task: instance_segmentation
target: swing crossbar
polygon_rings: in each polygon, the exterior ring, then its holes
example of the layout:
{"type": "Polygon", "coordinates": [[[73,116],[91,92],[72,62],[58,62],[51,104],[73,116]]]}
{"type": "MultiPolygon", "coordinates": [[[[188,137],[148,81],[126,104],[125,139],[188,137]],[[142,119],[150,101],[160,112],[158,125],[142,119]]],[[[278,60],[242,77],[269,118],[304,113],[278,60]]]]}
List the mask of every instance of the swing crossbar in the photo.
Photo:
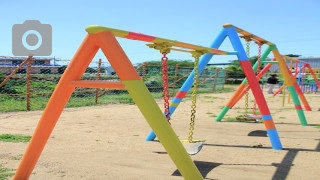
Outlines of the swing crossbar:
{"type": "Polygon", "coordinates": [[[86,31],[90,34],[94,34],[103,32],[107,31],[111,31],[112,32],[114,36],[133,40],[137,40],[147,42],[152,42],[156,44],[167,43],[165,44],[170,44],[170,46],[180,47],[181,48],[190,49],[198,51],[202,51],[207,53],[211,53],[215,54],[224,55],[234,54],[234,52],[229,52],[207,47],[191,44],[178,41],[153,36],[140,33],[132,32],[108,27],[96,25],[92,25],[87,27],[86,26],[86,31]]]}
{"type": "Polygon", "coordinates": [[[255,35],[242,29],[235,26],[231,24],[226,24],[222,26],[226,28],[233,27],[236,29],[236,32],[245,36],[251,36],[251,38],[268,45],[270,46],[274,46],[275,44],[262,38],[255,35]]]}

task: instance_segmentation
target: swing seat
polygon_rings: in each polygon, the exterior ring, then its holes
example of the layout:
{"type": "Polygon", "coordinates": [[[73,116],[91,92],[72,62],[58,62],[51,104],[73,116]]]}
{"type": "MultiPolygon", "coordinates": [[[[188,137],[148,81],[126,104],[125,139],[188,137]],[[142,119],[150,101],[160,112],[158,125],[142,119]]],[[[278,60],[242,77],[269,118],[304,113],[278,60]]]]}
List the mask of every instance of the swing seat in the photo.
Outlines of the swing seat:
{"type": "Polygon", "coordinates": [[[257,120],[255,121],[260,121],[262,119],[262,115],[256,114],[248,114],[247,118],[248,117],[249,118],[253,118],[257,120]]]}
{"type": "Polygon", "coordinates": [[[184,147],[189,155],[195,155],[200,152],[200,151],[202,148],[204,144],[205,140],[192,140],[190,143],[189,140],[181,140],[181,142],[184,147]]]}
{"type": "Polygon", "coordinates": [[[248,121],[258,121],[254,118],[246,117],[236,117],[236,120],[239,121],[243,122],[248,121]]]}

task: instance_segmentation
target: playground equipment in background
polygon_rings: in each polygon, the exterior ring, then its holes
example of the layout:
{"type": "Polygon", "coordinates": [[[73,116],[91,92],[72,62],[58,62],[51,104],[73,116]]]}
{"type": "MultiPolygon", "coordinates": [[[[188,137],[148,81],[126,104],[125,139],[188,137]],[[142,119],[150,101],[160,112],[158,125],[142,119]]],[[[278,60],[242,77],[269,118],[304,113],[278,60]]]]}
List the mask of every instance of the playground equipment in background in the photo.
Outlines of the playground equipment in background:
{"type": "MultiPolygon", "coordinates": [[[[257,76],[258,81],[270,68],[273,64],[278,63],[279,66],[285,78],[284,79],[287,85],[288,85],[288,89],[291,94],[294,93],[292,96],[294,101],[294,103],[298,116],[300,120],[300,124],[306,126],[307,122],[303,111],[300,103],[299,98],[300,98],[307,111],[311,111],[311,109],[299,86],[297,84],[296,80],[291,73],[286,65],[286,63],[283,57],[275,51],[274,51],[273,47],[269,46],[264,52],[261,57],[261,62],[264,63],[268,63],[264,68],[257,76]],[[266,58],[271,51],[273,52],[276,57],[274,58],[270,61],[265,61],[266,58]]],[[[232,97],[227,104],[220,113],[215,120],[216,121],[221,121],[224,116],[228,111],[231,108],[243,97],[246,91],[250,89],[250,87],[246,88],[245,90],[245,85],[246,79],[244,79],[233,96],[232,97]]],[[[257,68],[257,61],[253,68],[255,72],[257,68]]]]}
{"type": "MultiPolygon", "coordinates": [[[[279,53],[274,44],[250,33],[241,29],[230,24],[226,24],[222,30],[216,38],[210,47],[213,48],[218,48],[224,41],[227,36],[229,38],[233,47],[236,52],[233,53],[229,52],[230,55],[237,55],[237,56],[247,78],[255,98],[257,100],[257,104],[260,110],[262,118],[268,133],[273,149],[283,149],[276,129],[273,120],[258,82],[256,78],[255,79],[255,74],[239,38],[238,33],[245,36],[249,36],[256,41],[262,42],[269,45],[273,47],[275,52],[279,53]]],[[[194,78],[192,73],[187,79],[183,85],[173,99],[170,104],[170,114],[171,116],[191,87],[194,78]]],[[[208,62],[209,62],[213,55],[214,54],[206,54],[200,59],[199,66],[199,72],[200,74],[208,62]]],[[[150,141],[154,140],[156,136],[152,130],[145,140],[150,141]]]]}
{"type": "MultiPolygon", "coordinates": [[[[283,56],[285,60],[290,60],[290,66],[292,66],[288,68],[292,69],[293,65],[293,62],[295,62],[295,71],[293,72],[294,76],[298,81],[298,84],[301,90],[308,92],[306,91],[313,92],[312,91],[316,92],[319,87],[320,89],[320,84],[313,70],[309,64],[297,59],[295,59],[291,57],[283,56]],[[306,72],[308,72],[311,74],[312,78],[308,78],[308,82],[309,81],[312,79],[315,82],[310,82],[304,83],[305,79],[306,80],[305,76],[306,72]],[[300,68],[296,68],[299,67],[298,63],[299,65],[300,63],[300,68]],[[302,64],[304,65],[301,66],[301,63],[302,64]],[[307,71],[305,71],[306,69],[307,67],[307,71]]],[[[283,85],[275,92],[273,96],[277,95],[284,87],[284,85],[283,85]]],[[[290,97],[289,95],[288,102],[290,102],[290,97]]]]}

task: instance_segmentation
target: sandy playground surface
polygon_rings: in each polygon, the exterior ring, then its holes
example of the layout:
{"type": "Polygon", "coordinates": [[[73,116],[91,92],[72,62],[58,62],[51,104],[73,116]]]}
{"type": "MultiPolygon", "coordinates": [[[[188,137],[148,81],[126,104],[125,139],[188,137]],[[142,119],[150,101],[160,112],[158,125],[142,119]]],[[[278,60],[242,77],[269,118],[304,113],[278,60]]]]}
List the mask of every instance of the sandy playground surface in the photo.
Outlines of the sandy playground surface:
{"type": "MultiPolygon", "coordinates": [[[[284,150],[272,150],[270,140],[266,135],[264,123],[226,122],[214,122],[215,117],[210,117],[218,114],[233,93],[222,93],[220,94],[200,94],[198,99],[194,139],[206,139],[206,143],[200,153],[191,157],[201,172],[205,179],[215,179],[224,180],[239,179],[280,180],[284,179],[293,180],[320,179],[320,130],[314,127],[320,125],[320,110],[320,94],[305,94],[313,111],[305,113],[309,126],[301,126],[296,112],[293,108],[293,104],[286,103],[282,109],[282,96],[273,97],[265,93],[267,101],[277,128],[284,150]],[[253,147],[259,145],[263,147],[257,148],[253,147]]],[[[32,174],[29,179],[64,179],[68,180],[83,179],[130,179],[135,180],[164,179],[176,180],[183,179],[168,154],[157,154],[152,151],[165,151],[160,143],[143,141],[149,132],[150,128],[136,106],[132,104],[110,104],[94,107],[66,108],[62,114],[32,174]]],[[[1,133],[32,135],[34,130],[43,111],[33,111],[29,112],[0,113],[1,133]]],[[[0,163],[3,167],[16,169],[28,143],[8,143],[0,142],[0,163]]],[[[187,139],[190,113],[190,96],[187,96],[179,106],[172,116],[172,126],[177,134],[182,139],[187,139]]],[[[228,112],[226,117],[236,117],[244,112],[244,100],[241,100],[235,107],[228,112]]],[[[158,104],[162,107],[162,99],[157,99],[158,104]]]]}

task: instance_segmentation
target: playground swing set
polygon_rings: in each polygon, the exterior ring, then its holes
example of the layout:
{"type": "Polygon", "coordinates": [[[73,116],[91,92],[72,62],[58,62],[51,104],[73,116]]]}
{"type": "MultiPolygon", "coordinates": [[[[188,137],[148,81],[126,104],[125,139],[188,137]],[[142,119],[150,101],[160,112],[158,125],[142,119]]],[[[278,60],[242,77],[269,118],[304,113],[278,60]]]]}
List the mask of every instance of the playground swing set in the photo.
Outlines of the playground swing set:
{"type": "MultiPolygon", "coordinates": [[[[95,25],[86,27],[87,34],[65,71],[53,93],[41,117],[30,142],[26,150],[13,179],[28,179],[36,164],[62,112],[72,93],[76,87],[93,88],[101,88],[126,89],[133,99],[146,120],[152,129],[146,139],[148,141],[154,140],[156,134],[159,140],[177,167],[184,179],[193,180],[204,179],[189,155],[198,153],[204,142],[203,140],[193,140],[193,135],[195,115],[198,76],[203,70],[213,55],[237,55],[246,77],[245,81],[251,89],[257,104],[261,113],[262,120],[265,125],[273,149],[281,150],[282,146],[267,104],[256,77],[254,70],[251,65],[238,35],[249,36],[253,39],[268,45],[267,52],[261,55],[261,61],[272,51],[275,56],[286,79],[286,83],[294,101],[297,111],[301,109],[301,105],[293,86],[294,83],[288,71],[286,71],[284,63],[279,52],[274,44],[239,28],[230,24],[226,24],[213,42],[210,47],[205,47],[181,42],[138,33],[132,32],[95,25]],[[152,43],[149,47],[159,50],[163,55],[164,76],[165,112],[162,112],[116,39],[116,37],[120,37],[134,40],[138,40],[152,43]],[[166,65],[168,49],[192,53],[195,60],[195,68],[169,105],[169,101],[167,88],[167,72],[166,65]],[[81,80],[81,77],[100,47],[119,77],[120,82],[108,81],[95,81],[81,80]],[[170,117],[173,113],[193,85],[191,116],[190,121],[190,130],[188,140],[180,141],[176,134],[170,125],[170,117]],[[218,49],[227,36],[230,40],[235,52],[222,51],[218,49]],[[185,142],[192,145],[191,153],[186,151],[189,149],[181,144],[185,142]],[[173,46],[185,49],[178,49],[172,48],[173,46]],[[183,50],[190,49],[191,51],[183,50]]],[[[219,116],[220,119],[229,110],[246,86],[242,83],[231,99],[223,109],[219,116]]]]}
{"type": "MultiPolygon", "coordinates": [[[[193,137],[194,131],[193,133],[195,123],[196,107],[197,90],[199,81],[198,77],[199,59],[204,53],[205,52],[199,51],[188,51],[180,49],[172,48],[172,46],[165,44],[146,44],[151,48],[153,48],[159,50],[162,55],[163,55],[161,59],[162,61],[162,73],[163,89],[164,111],[164,115],[166,118],[169,124],[171,125],[170,119],[169,98],[169,89],[168,91],[169,86],[168,82],[169,78],[168,73],[168,64],[167,62],[168,58],[166,55],[172,50],[180,51],[185,52],[191,53],[195,60],[194,63],[194,69],[193,73],[194,77],[193,82],[192,97],[191,114],[190,118],[189,129],[188,140],[180,140],[189,155],[194,155],[200,152],[205,141],[206,140],[194,140],[193,137]]],[[[154,151],[154,152],[159,153],[164,153],[159,151],[154,151]]]]}

